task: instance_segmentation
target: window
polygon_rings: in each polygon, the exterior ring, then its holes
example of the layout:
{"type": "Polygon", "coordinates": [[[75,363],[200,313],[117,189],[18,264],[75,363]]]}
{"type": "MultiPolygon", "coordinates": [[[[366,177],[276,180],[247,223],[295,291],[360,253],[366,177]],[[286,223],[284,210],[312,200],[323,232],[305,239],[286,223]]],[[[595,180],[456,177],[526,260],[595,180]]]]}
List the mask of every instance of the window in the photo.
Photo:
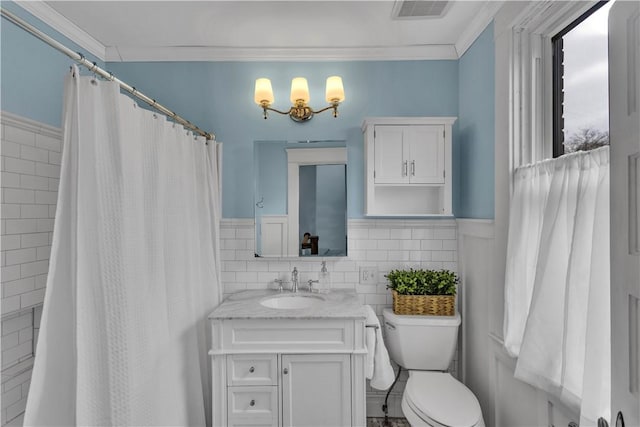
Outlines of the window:
{"type": "Polygon", "coordinates": [[[594,6],[552,37],[553,65],[553,158],[571,152],[588,150],[609,144],[608,119],[608,43],[607,35],[608,13],[612,2],[600,1],[594,6]]]}

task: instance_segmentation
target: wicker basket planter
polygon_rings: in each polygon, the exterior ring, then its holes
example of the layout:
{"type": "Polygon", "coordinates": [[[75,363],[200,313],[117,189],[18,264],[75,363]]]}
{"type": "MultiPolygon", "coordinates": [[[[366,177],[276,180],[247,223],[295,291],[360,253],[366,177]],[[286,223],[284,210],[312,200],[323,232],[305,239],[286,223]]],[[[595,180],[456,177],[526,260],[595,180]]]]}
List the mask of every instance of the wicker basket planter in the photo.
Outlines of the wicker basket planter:
{"type": "Polygon", "coordinates": [[[445,316],[453,316],[455,313],[455,295],[403,295],[399,294],[394,290],[392,290],[393,302],[393,313],[400,315],[422,315],[445,316]]]}

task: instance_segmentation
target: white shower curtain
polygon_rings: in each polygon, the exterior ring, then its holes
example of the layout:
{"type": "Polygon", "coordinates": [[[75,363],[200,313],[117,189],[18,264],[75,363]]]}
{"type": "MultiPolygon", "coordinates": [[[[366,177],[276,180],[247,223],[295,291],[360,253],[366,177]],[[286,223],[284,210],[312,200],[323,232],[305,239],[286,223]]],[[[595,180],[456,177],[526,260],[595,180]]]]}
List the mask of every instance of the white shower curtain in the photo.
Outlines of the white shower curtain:
{"type": "Polygon", "coordinates": [[[220,215],[218,166],[215,144],[205,145],[205,140],[167,122],[165,118],[136,106],[130,98],[120,94],[118,84],[80,77],[77,69],[66,78],[63,125],[64,145],[60,185],[48,280],[39,339],[25,417],[25,425],[190,425],[204,425],[209,416],[210,389],[206,316],[220,300],[218,232],[220,215]]]}
{"type": "Polygon", "coordinates": [[[608,418],[610,394],[610,319],[609,296],[610,277],[609,240],[609,147],[604,147],[593,151],[576,153],[516,169],[510,216],[505,292],[504,346],[512,356],[518,357],[515,376],[558,397],[570,407],[581,412],[581,426],[595,425],[598,417],[608,418]]]}

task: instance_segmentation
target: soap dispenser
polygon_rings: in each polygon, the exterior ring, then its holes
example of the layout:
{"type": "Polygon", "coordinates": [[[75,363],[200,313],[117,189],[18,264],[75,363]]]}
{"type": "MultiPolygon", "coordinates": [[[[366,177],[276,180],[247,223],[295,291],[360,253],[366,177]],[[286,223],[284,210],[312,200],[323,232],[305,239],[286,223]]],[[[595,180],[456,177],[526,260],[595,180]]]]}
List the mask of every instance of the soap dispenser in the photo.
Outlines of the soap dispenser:
{"type": "Polygon", "coordinates": [[[329,293],[331,289],[331,281],[330,274],[327,269],[326,265],[326,261],[322,261],[322,265],[321,270],[319,274],[318,281],[318,293],[329,293]]]}

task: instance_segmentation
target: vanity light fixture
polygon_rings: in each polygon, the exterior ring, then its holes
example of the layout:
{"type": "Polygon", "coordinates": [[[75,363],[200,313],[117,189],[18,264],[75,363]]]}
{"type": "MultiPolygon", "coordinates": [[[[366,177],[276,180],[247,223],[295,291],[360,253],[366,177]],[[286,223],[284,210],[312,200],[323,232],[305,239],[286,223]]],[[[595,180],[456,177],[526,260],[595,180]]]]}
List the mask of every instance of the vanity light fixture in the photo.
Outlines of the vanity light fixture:
{"type": "Polygon", "coordinates": [[[285,115],[289,115],[291,119],[297,122],[304,122],[310,120],[314,114],[323,112],[332,109],[334,118],[338,116],[338,104],[345,100],[343,84],[340,76],[332,76],[327,78],[326,85],[326,100],[330,105],[315,112],[308,104],[310,99],[308,85],[306,78],[302,77],[297,77],[292,80],[290,99],[293,105],[288,111],[281,111],[271,107],[274,101],[274,97],[270,79],[264,78],[260,78],[256,80],[254,98],[256,103],[262,107],[264,114],[264,119],[267,119],[267,110],[273,111],[285,115]]]}

